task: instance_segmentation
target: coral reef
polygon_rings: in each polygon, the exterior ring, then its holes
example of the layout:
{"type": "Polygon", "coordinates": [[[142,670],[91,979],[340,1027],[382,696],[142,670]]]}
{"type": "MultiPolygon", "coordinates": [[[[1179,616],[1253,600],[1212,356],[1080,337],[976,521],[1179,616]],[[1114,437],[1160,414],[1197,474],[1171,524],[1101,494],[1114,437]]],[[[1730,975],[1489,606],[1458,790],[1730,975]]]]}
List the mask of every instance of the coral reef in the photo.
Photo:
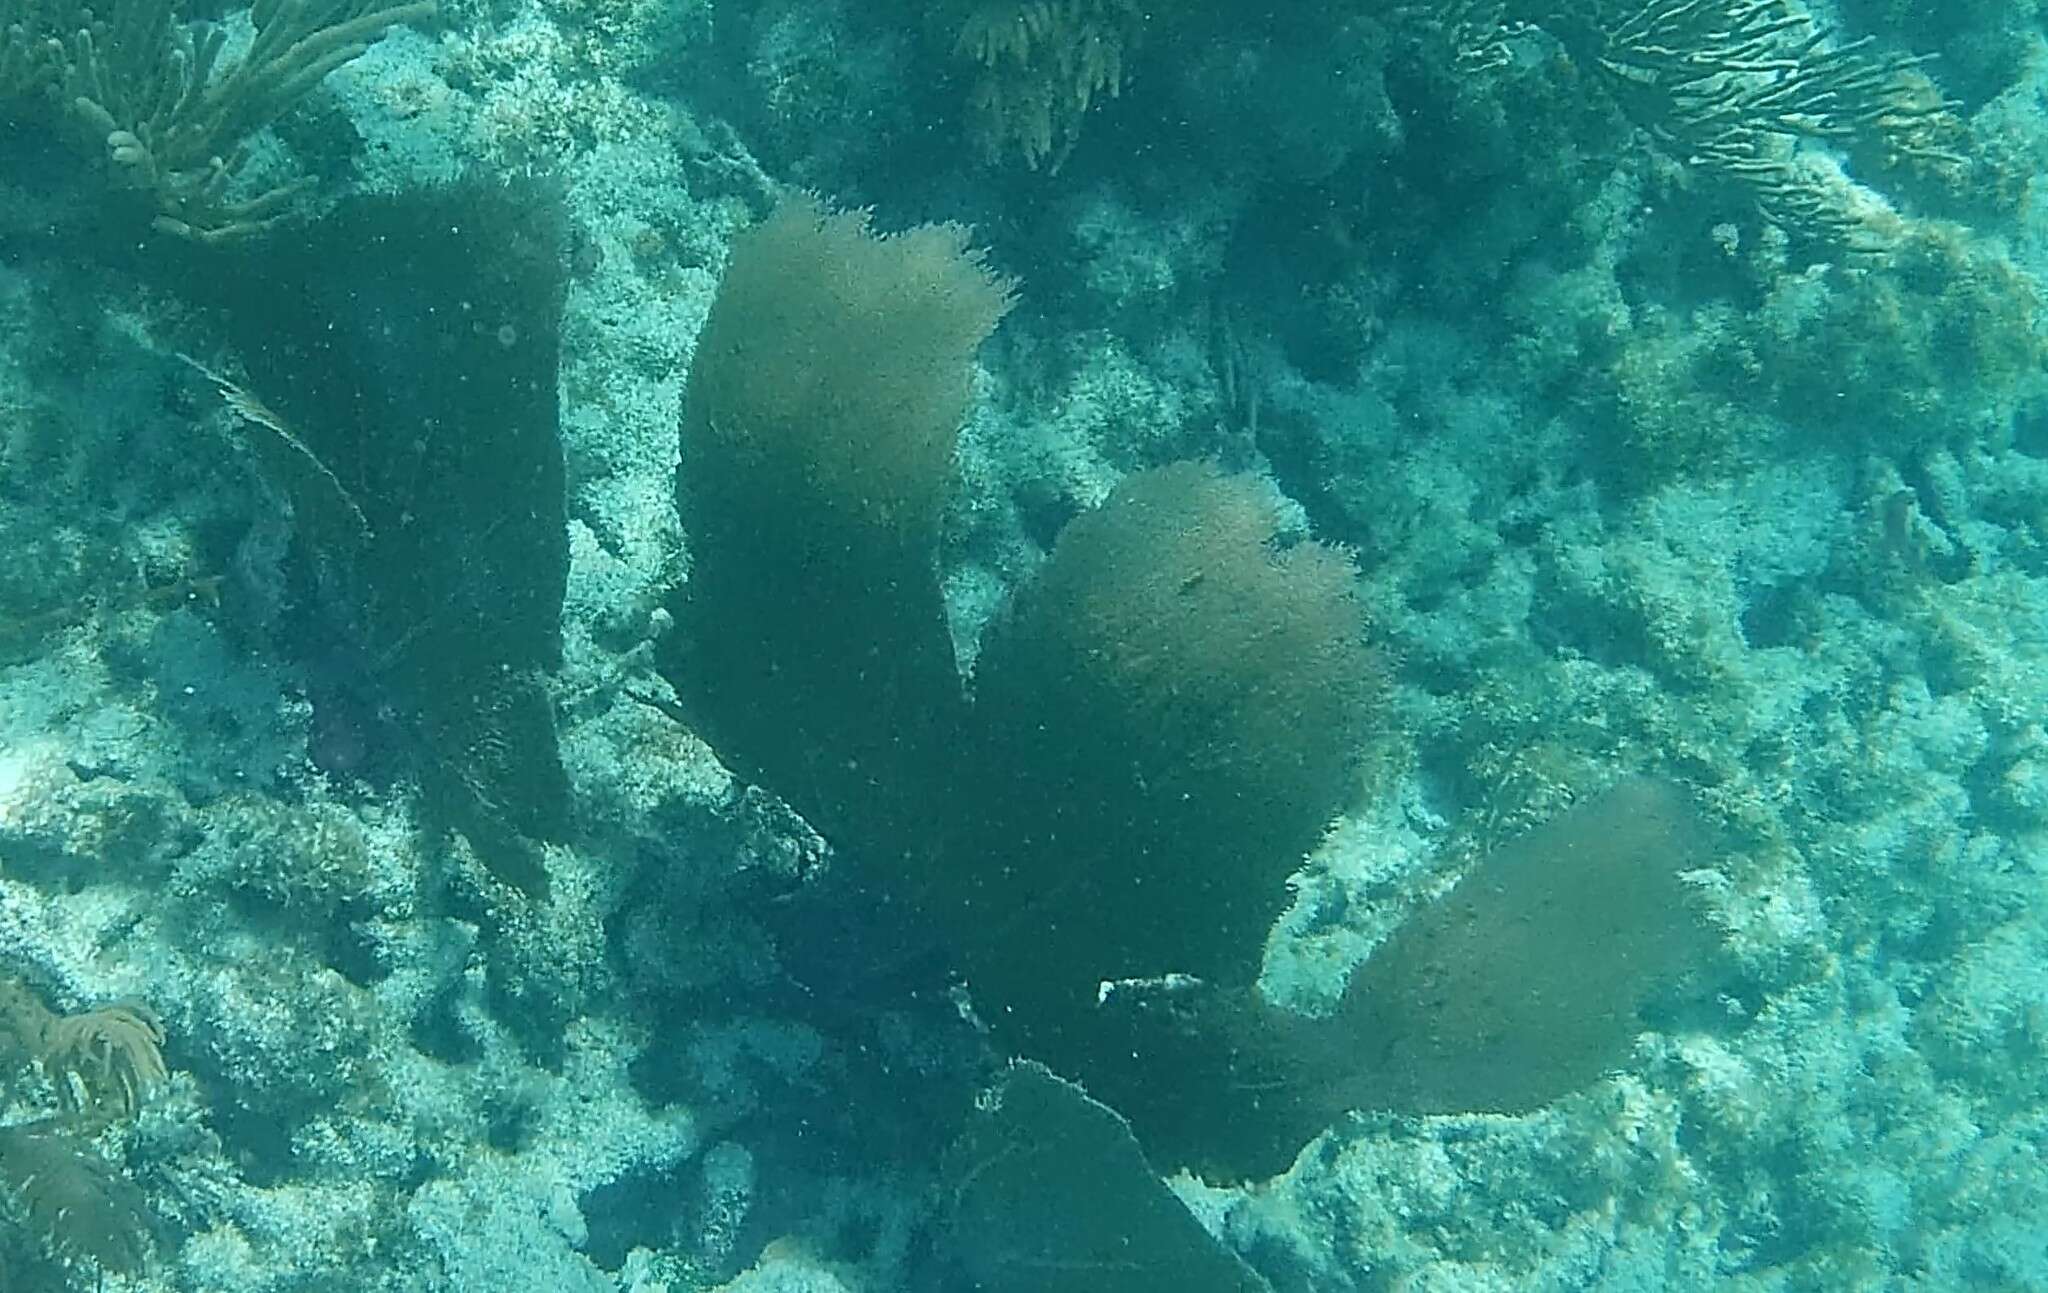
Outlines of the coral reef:
{"type": "Polygon", "coordinates": [[[2037,4],[1653,0],[1282,7],[1253,24],[1218,6],[452,0],[432,32],[350,26],[379,7],[203,10],[0,1],[0,958],[42,1004],[23,1035],[70,1039],[48,1064],[11,1047],[0,1129],[0,1255],[10,1287],[197,1293],[504,1288],[864,1292],[1069,1277],[1113,1280],[1074,1218],[1165,1217],[1170,1256],[1279,1289],[2041,1287],[2044,1058],[2048,407],[2036,314],[2048,258],[2037,4]],[[835,325],[826,275],[793,314],[738,325],[718,285],[743,280],[778,207],[819,240],[905,253],[974,302],[908,352],[887,342],[913,292],[854,292],[858,321],[835,325]],[[1243,664],[1276,573],[1300,564],[1301,617],[1367,625],[1370,643],[1243,664]],[[158,166],[155,188],[66,104],[84,29],[94,69],[173,96],[92,95],[158,166]],[[1553,961],[1588,886],[1638,917],[1597,923],[1631,965],[1553,961]],[[309,279],[263,249],[296,236],[322,259],[319,328],[267,330],[309,279]],[[420,241],[340,237],[382,204],[436,213],[420,241]],[[1204,688],[1129,691],[1041,665],[1063,654],[1149,684],[1196,671],[1204,688]],[[1399,1044],[1331,1068],[1357,1022],[1393,1012],[1399,1044]],[[235,209],[317,175],[291,231],[235,209]],[[1665,975],[1695,904],[1710,917],[1705,973],[1665,975]],[[1323,807],[1274,820],[1223,801],[1301,786],[1323,807]],[[156,110],[221,131],[190,167],[156,126],[156,110]],[[788,437],[749,441],[736,405],[784,397],[788,437]],[[873,471],[874,432],[911,409],[900,473],[873,471]],[[1200,736],[1250,713],[1271,766],[1200,736]],[[1098,1154],[1032,1158],[1039,1136],[1078,1124],[1098,1154]],[[1642,889],[1567,884],[1575,863],[1610,865],[1642,889]],[[1364,715],[1364,742],[1333,752],[1323,718],[1364,715]],[[542,313],[501,309],[510,280],[546,288],[542,313]],[[1081,803],[1074,782],[1115,763],[1118,792],[1081,803]],[[255,116],[191,115],[238,84],[255,116]],[[795,184],[871,217],[786,205],[795,184]],[[1173,820],[1197,822],[1184,854],[1152,844],[1173,820]],[[433,640],[403,680],[378,662],[433,640]],[[1151,898],[1191,873],[1232,883],[1151,898]],[[936,401],[889,396],[937,372],[936,401]],[[1284,848],[1237,847],[1255,820],[1284,848]]]}

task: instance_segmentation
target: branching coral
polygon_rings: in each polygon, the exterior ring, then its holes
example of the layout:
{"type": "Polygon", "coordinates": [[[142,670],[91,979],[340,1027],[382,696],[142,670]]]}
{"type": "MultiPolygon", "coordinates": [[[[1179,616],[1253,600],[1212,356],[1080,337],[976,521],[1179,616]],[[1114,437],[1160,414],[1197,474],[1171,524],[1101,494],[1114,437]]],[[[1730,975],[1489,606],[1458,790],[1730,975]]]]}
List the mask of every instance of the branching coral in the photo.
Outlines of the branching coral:
{"type": "Polygon", "coordinates": [[[0,117],[4,117],[6,104],[44,91],[56,81],[60,66],[61,45],[46,37],[42,6],[36,0],[0,0],[0,117]]]}
{"type": "MultiPolygon", "coordinates": [[[[1877,242],[1873,210],[1859,210],[1802,144],[1821,141],[1881,162],[1952,174],[1966,163],[1956,150],[1964,129],[1918,57],[1881,50],[1873,38],[1843,39],[1816,20],[1798,0],[1434,0],[1390,6],[1390,15],[1441,38],[1460,75],[1477,75],[1513,60],[1515,40],[1537,31],[1563,48],[1573,65],[1598,83],[1628,117],[1694,171],[1741,187],[1773,224],[1856,246],[1877,242]]],[[[1074,146],[1090,108],[1122,92],[1133,60],[1156,26],[1158,38],[1201,42],[1220,38],[1195,6],[1164,5],[1157,13],[1123,0],[956,0],[935,7],[927,21],[955,60],[968,64],[968,127],[988,160],[1017,157],[1033,168],[1057,168],[1074,146]]]]}
{"type": "Polygon", "coordinates": [[[139,1189],[90,1148],[88,1138],[112,1122],[134,1116],[145,1094],[168,1077],[161,1052],[165,1031],[152,1011],[138,1004],[121,1004],[70,1015],[55,1014],[19,980],[0,979],[0,1042],[16,1059],[35,1064],[57,1091],[63,1115],[0,1129],[0,1182],[5,1182],[20,1219],[48,1253],[66,1261],[85,1259],[102,1271],[133,1272],[145,1262],[151,1249],[152,1217],[139,1189]]]}
{"type": "Polygon", "coordinates": [[[229,195],[249,137],[281,115],[333,70],[359,56],[392,25],[424,19],[435,11],[434,0],[411,0],[389,5],[370,0],[257,0],[251,13],[255,36],[245,53],[225,63],[226,33],[211,24],[187,25],[175,19],[169,0],[116,0],[106,17],[66,0],[9,0],[0,59],[0,98],[41,100],[84,131],[91,147],[102,152],[120,188],[142,195],[157,230],[207,243],[246,236],[267,226],[286,210],[304,184],[284,184],[244,199],[229,195]]]}
{"type": "Polygon", "coordinates": [[[145,1264],[151,1249],[151,1218],[140,1190],[75,1137],[48,1123],[0,1129],[0,1179],[9,1184],[28,1228],[51,1254],[68,1262],[83,1258],[102,1271],[133,1272],[145,1264]]]}
{"type": "Polygon", "coordinates": [[[1795,231],[1817,232],[1851,244],[1868,241],[1872,230],[1797,159],[1801,139],[1879,148],[1887,159],[1946,169],[1963,163],[1944,143],[1961,132],[1948,104],[1914,58],[1878,51],[1869,38],[1840,42],[1791,0],[1637,0],[1631,5],[1579,5],[1567,0],[1511,0],[1500,9],[1500,22],[1531,24],[1555,37],[1581,65],[1598,73],[1624,110],[1689,166],[1745,187],[1768,220],[1795,231]]]}

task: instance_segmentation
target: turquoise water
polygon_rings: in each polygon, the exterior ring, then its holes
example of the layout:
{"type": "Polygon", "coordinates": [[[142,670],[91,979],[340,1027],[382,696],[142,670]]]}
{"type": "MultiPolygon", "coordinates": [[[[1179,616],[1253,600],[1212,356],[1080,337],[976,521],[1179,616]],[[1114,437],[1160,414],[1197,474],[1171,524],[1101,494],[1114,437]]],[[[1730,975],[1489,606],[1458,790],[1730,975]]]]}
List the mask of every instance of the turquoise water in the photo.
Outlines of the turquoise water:
{"type": "Polygon", "coordinates": [[[219,11],[0,2],[0,1289],[17,1290],[1119,1291],[2048,1289],[2048,342],[2042,330],[2048,33],[2033,0],[1931,6],[1869,0],[1450,0],[1319,6],[988,0],[913,5],[711,0],[498,0],[219,11]]]}

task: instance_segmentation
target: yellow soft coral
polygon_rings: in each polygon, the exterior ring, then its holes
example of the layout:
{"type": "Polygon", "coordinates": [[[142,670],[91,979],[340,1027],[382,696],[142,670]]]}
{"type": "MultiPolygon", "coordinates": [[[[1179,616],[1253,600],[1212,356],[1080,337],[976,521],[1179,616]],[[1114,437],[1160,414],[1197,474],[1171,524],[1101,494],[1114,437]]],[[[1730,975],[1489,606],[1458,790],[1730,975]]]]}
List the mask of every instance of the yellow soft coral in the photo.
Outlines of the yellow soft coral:
{"type": "Polygon", "coordinates": [[[47,1035],[47,1047],[41,1063],[70,1107],[77,1111],[131,1117],[146,1092],[166,1079],[167,1073],[160,1051],[165,1035],[161,1021],[145,1006],[134,1003],[114,1005],[72,1016],[57,1017],[47,1035]]]}
{"type": "Polygon", "coordinates": [[[953,52],[979,67],[968,97],[973,126],[984,152],[992,161],[1015,151],[1034,169],[1048,163],[1055,170],[1077,139],[1080,121],[1095,102],[1121,93],[1126,56],[1139,37],[1143,13],[1127,0],[988,0],[973,7],[959,26],[953,52]]]}
{"type": "Polygon", "coordinates": [[[69,1016],[52,1013],[21,981],[0,981],[0,1035],[13,1041],[18,1051],[36,1063],[50,1080],[67,1110],[96,1123],[132,1116],[148,1090],[165,1080],[167,1071],[160,1051],[166,1032],[154,1012],[139,1003],[117,1004],[69,1016]]]}

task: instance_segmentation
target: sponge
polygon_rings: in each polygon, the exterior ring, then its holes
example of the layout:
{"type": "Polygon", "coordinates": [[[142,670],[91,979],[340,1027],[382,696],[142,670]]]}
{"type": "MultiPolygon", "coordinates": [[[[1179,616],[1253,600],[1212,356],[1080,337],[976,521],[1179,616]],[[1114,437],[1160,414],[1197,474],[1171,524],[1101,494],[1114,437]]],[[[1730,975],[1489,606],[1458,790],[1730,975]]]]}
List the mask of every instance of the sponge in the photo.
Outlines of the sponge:
{"type": "Polygon", "coordinates": [[[1647,1005],[1706,964],[1718,943],[1686,876],[1713,861],[1719,850],[1688,793],[1669,781],[1632,776],[1492,852],[1444,899],[1402,924],[1354,974],[1332,1028],[1354,1054],[1358,1068],[1337,1103],[1421,1113],[1484,1111],[1518,1113],[1537,1107],[1625,1063],[1647,1005]]]}
{"type": "Polygon", "coordinates": [[[1120,1109],[1161,1167],[1189,1167],[1213,1179],[1258,1179],[1286,1170],[1303,1144],[1350,1109],[1410,1113],[1527,1113],[1628,1063],[1632,1043],[1655,1008],[1703,995],[1713,986],[1714,935],[1687,875],[1708,865],[1720,850],[1685,789],[1640,775],[1626,779],[1481,857],[1449,895],[1412,915],[1355,971],[1336,1012],[1314,1019],[1270,1006],[1253,990],[1195,983],[1133,986],[1110,995],[1103,1011],[1098,1059],[1087,1075],[1090,1093],[1120,1109]]]}
{"type": "MultiPolygon", "coordinates": [[[[1069,523],[1039,576],[991,627],[978,660],[973,717],[979,768],[972,854],[978,863],[958,894],[979,934],[970,953],[972,972],[1014,1016],[1088,1011],[1101,981],[1176,973],[1247,985],[1256,977],[1268,931],[1288,900],[1287,879],[1355,792],[1360,750],[1382,693],[1381,670],[1365,639],[1349,556],[1318,543],[1282,544],[1280,498],[1260,480],[1185,461],[1129,476],[1100,508],[1069,523]]],[[[1050,1059],[1043,1037],[1029,1053],[1050,1059]]]]}
{"type": "Polygon", "coordinates": [[[690,578],[672,607],[681,626],[661,663],[696,727],[743,778],[774,788],[836,845],[882,858],[937,847],[929,805],[960,736],[962,696],[935,570],[939,518],[970,390],[973,352],[1011,305],[1010,285],[967,250],[965,230],[944,224],[876,237],[861,213],[827,213],[814,199],[796,195],[739,239],[693,356],[682,418],[678,494],[692,544],[690,578]]]}

